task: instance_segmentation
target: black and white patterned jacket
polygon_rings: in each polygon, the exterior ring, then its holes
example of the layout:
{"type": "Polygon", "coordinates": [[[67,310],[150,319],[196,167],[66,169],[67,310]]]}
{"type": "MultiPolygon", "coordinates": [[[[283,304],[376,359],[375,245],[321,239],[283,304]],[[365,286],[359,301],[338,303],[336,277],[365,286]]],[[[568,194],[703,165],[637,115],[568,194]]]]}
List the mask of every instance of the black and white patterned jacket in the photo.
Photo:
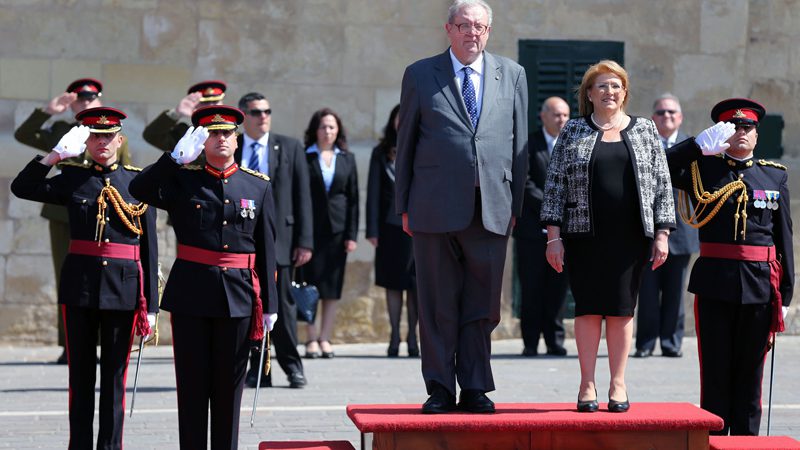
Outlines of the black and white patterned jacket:
{"type": "MultiPolygon", "coordinates": [[[[540,219],[543,225],[561,226],[561,236],[593,235],[590,187],[590,170],[594,147],[602,136],[601,131],[591,124],[588,116],[570,120],[563,128],[554,147],[548,170],[540,219]]],[[[675,228],[674,203],[669,173],[663,148],[652,120],[640,117],[631,116],[631,123],[620,133],[633,159],[643,228],[647,237],[654,237],[654,229],[675,228]]]]}

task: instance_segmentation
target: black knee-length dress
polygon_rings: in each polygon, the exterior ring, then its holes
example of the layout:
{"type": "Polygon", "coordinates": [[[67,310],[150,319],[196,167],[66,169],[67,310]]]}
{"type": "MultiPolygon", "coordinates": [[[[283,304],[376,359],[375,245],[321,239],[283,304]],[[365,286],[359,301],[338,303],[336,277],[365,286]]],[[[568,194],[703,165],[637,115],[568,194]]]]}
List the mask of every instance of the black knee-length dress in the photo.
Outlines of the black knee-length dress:
{"type": "Polygon", "coordinates": [[[565,263],[576,304],[575,315],[633,316],[640,284],[642,271],[649,257],[652,240],[644,236],[638,190],[631,156],[624,141],[612,142],[598,141],[594,149],[590,169],[590,210],[593,233],[591,237],[565,237],[565,263]]]}

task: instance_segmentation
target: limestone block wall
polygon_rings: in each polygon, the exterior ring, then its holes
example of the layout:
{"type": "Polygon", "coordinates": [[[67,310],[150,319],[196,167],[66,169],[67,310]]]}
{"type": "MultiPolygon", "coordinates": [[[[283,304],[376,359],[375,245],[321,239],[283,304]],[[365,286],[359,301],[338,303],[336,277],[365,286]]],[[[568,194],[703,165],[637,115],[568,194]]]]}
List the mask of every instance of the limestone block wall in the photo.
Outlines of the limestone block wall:
{"type": "MultiPolygon", "coordinates": [[[[105,83],[103,102],[128,112],[125,129],[136,164],[147,165],[161,154],[141,139],[142,128],[162,111],[175,106],[191,83],[205,79],[223,79],[229,84],[227,102],[232,105],[246,92],[259,91],[267,95],[273,109],[273,131],[301,137],[312,112],[326,105],[340,112],[358,160],[363,199],[370,152],[392,107],[397,104],[403,70],[411,62],[443,51],[448,44],[443,27],[449,0],[170,0],[0,0],[0,219],[0,343],[55,343],[55,288],[50,259],[47,223],[38,217],[40,205],[12,198],[7,185],[35,152],[14,141],[13,130],[37,107],[42,107],[76,78],[92,75],[105,83]]],[[[667,90],[682,98],[686,132],[695,133],[709,125],[708,110],[721,98],[747,95],[762,101],[771,112],[784,114],[784,162],[794,168],[800,165],[800,86],[800,50],[796,44],[800,33],[800,0],[672,0],[664,3],[635,0],[493,0],[494,22],[487,50],[517,60],[520,39],[615,40],[625,42],[626,67],[631,74],[630,113],[648,116],[653,98],[667,90]]],[[[358,250],[350,257],[336,335],[338,341],[375,341],[388,339],[383,290],[373,286],[372,249],[361,233],[358,250]]],[[[510,269],[507,265],[502,324],[495,335],[502,337],[518,334],[516,320],[510,318],[510,269]]],[[[163,223],[159,233],[165,270],[174,258],[174,234],[163,223]]],[[[791,176],[793,191],[800,192],[797,176],[791,176]]],[[[797,318],[790,323],[793,330],[800,329],[797,318]]]]}

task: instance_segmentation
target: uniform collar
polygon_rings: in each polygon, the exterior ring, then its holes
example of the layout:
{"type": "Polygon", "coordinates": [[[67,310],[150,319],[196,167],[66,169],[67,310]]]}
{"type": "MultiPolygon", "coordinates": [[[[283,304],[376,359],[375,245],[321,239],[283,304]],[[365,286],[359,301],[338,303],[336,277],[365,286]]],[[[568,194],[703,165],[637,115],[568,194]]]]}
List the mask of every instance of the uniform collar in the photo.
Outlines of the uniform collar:
{"type": "Polygon", "coordinates": [[[204,171],[216,178],[221,179],[225,179],[229,177],[236,172],[239,168],[238,164],[234,163],[233,164],[222,170],[217,169],[207,163],[204,168],[204,171]]]}
{"type": "Polygon", "coordinates": [[[724,158],[729,167],[736,169],[740,169],[752,167],[754,163],[753,157],[751,156],[745,159],[741,159],[735,158],[727,154],[724,154],[724,158]]]}
{"type": "Polygon", "coordinates": [[[93,161],[92,164],[92,169],[94,172],[101,173],[109,173],[115,171],[119,168],[119,164],[115,162],[108,166],[104,166],[98,163],[93,161]]]}

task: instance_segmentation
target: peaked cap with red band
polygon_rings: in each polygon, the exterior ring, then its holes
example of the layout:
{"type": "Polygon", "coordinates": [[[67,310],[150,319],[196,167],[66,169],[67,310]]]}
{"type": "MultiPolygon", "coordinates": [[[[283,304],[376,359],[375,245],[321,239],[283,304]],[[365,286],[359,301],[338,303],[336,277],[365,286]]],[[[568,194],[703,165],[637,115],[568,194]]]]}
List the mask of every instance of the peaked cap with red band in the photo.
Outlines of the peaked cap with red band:
{"type": "Polygon", "coordinates": [[[195,127],[202,126],[209,130],[232,130],[237,129],[239,124],[241,124],[244,118],[244,114],[238,109],[233,107],[222,105],[213,105],[199,108],[191,115],[192,123],[195,127]]]}
{"type": "Polygon", "coordinates": [[[766,113],[765,107],[759,103],[753,100],[745,98],[732,98],[721,101],[712,108],[711,115],[712,121],[716,123],[720,121],[728,122],[736,124],[748,124],[757,125],[766,113]]]}
{"type": "Polygon", "coordinates": [[[196,92],[200,92],[202,96],[200,102],[216,102],[222,100],[224,97],[227,86],[225,82],[218,80],[208,80],[195,84],[188,89],[187,94],[190,94],[196,92]]]}
{"type": "Polygon", "coordinates": [[[83,78],[74,81],[68,86],[66,92],[75,93],[80,97],[86,97],[101,96],[103,87],[101,82],[92,78],[83,78]]]}
{"type": "Polygon", "coordinates": [[[121,120],[127,118],[127,115],[121,111],[114,108],[106,107],[96,107],[87,109],[82,111],[74,117],[82,125],[89,127],[91,133],[114,133],[119,131],[122,127],[121,120]]]}

